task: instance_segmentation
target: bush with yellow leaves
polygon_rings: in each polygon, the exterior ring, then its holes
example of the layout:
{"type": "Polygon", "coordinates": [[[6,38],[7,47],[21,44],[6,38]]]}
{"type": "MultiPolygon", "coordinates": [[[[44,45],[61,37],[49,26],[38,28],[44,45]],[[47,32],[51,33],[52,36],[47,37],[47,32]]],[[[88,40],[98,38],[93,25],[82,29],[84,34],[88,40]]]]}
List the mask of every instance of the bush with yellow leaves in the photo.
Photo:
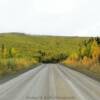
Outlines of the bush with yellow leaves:
{"type": "Polygon", "coordinates": [[[27,68],[32,65],[37,63],[38,62],[34,59],[21,58],[17,58],[19,59],[15,59],[16,68],[17,70],[27,68]]]}
{"type": "Polygon", "coordinates": [[[84,56],[82,60],[82,64],[87,65],[93,64],[92,63],[92,59],[91,59],[86,56],[84,56]]]}

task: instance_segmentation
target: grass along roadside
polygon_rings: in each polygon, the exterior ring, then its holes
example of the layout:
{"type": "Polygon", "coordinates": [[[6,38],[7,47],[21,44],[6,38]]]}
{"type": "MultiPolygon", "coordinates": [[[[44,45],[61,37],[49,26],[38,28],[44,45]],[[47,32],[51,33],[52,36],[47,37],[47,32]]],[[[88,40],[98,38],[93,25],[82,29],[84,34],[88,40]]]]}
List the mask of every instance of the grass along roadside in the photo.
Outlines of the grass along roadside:
{"type": "Polygon", "coordinates": [[[22,69],[17,71],[13,71],[9,73],[7,73],[4,75],[0,75],[0,84],[2,84],[20,75],[32,69],[37,67],[37,66],[41,64],[35,64],[33,65],[32,65],[26,68],[27,69],[22,69]]]}
{"type": "Polygon", "coordinates": [[[86,75],[89,76],[89,77],[94,79],[100,82],[100,64],[90,65],[76,64],[63,64],[64,66],[76,71],[77,71],[86,75]]]}

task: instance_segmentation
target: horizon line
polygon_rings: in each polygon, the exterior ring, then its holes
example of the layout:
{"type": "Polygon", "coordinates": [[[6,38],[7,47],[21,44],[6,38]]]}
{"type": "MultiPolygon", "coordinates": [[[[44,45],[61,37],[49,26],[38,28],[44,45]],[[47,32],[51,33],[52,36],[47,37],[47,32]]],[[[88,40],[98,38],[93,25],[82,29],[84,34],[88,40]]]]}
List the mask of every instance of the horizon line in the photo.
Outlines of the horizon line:
{"type": "Polygon", "coordinates": [[[2,34],[21,34],[25,35],[38,36],[55,36],[68,37],[100,37],[99,35],[74,35],[76,34],[72,35],[66,35],[54,34],[55,33],[50,34],[46,34],[40,33],[42,34],[38,33],[33,33],[33,34],[30,32],[31,33],[27,32],[0,32],[0,36],[2,34]]]}

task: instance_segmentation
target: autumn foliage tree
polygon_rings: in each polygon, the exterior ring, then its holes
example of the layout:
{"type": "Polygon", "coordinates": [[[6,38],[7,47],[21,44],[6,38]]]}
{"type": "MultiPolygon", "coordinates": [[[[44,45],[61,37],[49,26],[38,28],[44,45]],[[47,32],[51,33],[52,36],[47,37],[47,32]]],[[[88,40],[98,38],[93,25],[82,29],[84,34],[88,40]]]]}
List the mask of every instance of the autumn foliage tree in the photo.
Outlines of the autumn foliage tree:
{"type": "Polygon", "coordinates": [[[87,63],[91,62],[90,59],[95,63],[100,62],[100,38],[90,38],[90,39],[86,41],[87,40],[84,41],[82,46],[81,47],[80,49],[79,47],[80,53],[80,57],[82,57],[83,62],[87,62],[85,63],[89,62],[87,63]]]}
{"type": "Polygon", "coordinates": [[[68,62],[72,63],[76,63],[81,62],[83,64],[87,64],[85,65],[96,63],[100,63],[100,38],[96,37],[97,38],[89,38],[89,39],[82,42],[79,46],[78,52],[73,53],[73,52],[70,54],[67,60],[68,62]]]}
{"type": "Polygon", "coordinates": [[[7,54],[7,50],[4,44],[2,44],[1,49],[1,53],[2,59],[6,58],[7,54]]]}
{"type": "Polygon", "coordinates": [[[100,46],[96,40],[94,40],[91,47],[92,55],[92,57],[93,61],[98,62],[100,62],[100,46]]]}

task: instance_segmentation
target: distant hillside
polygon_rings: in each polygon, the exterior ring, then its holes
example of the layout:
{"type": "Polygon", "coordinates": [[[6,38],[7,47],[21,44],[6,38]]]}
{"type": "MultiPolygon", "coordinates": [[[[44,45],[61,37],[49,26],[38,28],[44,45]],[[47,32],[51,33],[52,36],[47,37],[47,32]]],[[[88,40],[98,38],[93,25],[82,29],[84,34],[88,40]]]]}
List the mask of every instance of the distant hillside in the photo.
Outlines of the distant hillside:
{"type": "Polygon", "coordinates": [[[34,36],[29,35],[25,35],[24,33],[19,34],[21,33],[8,33],[10,34],[6,33],[8,34],[4,33],[6,34],[0,34],[0,46],[1,48],[2,44],[4,44],[6,48],[14,48],[18,49],[18,51],[20,54],[20,56],[33,56],[35,52],[36,53],[39,50],[46,51],[44,52],[49,52],[57,54],[62,53],[62,52],[68,55],[69,54],[73,51],[75,51],[75,53],[78,49],[79,44],[84,40],[89,39],[85,37],[67,37],[61,36],[63,37],[59,36],[38,36],[34,35],[34,36]]]}

